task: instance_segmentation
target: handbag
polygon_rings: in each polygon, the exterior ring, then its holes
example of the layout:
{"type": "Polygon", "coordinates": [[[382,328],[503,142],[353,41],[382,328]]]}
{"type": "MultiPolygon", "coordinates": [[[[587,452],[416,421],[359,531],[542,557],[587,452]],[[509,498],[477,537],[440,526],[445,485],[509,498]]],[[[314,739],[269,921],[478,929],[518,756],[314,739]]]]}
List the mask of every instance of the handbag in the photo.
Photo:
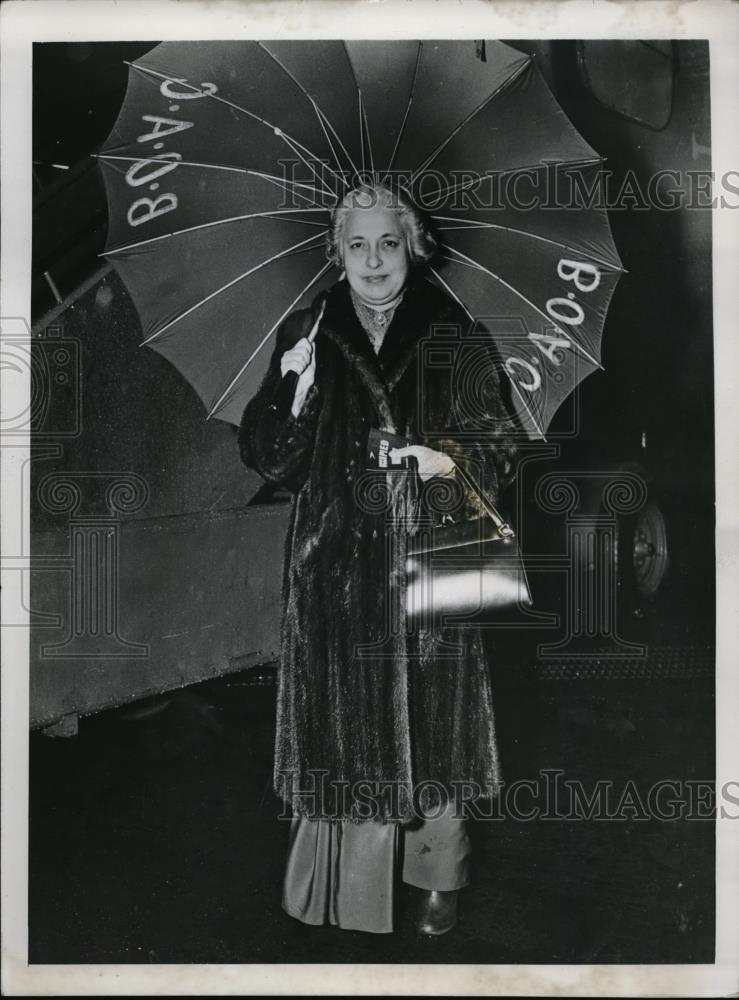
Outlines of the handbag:
{"type": "Polygon", "coordinates": [[[410,621],[436,623],[442,617],[450,623],[475,622],[497,617],[503,612],[530,607],[533,601],[519,546],[513,529],[461,467],[457,464],[455,471],[477,496],[482,511],[479,517],[457,521],[450,515],[443,516],[441,524],[422,529],[408,539],[406,554],[406,616],[410,621]]]}

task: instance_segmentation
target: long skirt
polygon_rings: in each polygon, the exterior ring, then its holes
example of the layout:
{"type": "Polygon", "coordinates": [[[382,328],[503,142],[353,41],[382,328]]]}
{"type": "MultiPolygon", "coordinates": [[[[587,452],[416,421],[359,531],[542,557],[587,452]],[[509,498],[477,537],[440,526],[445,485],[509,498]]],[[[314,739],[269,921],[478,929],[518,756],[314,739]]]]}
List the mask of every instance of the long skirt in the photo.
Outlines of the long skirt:
{"type": "Polygon", "coordinates": [[[292,817],[282,903],[287,913],[305,923],[315,925],[330,924],[346,929],[384,933],[393,932],[396,878],[399,871],[404,882],[422,889],[447,891],[462,888],[469,883],[470,842],[463,819],[454,817],[451,803],[436,817],[417,821],[416,825],[404,827],[375,820],[357,823],[337,820],[312,820],[296,816],[292,817]]]}

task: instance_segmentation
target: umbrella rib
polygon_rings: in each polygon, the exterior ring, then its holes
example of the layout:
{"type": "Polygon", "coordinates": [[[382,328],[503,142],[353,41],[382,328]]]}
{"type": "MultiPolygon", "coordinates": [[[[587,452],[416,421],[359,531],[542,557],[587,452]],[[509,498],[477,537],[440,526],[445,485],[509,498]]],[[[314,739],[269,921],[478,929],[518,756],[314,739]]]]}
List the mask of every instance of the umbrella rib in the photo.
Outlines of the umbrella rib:
{"type": "Polygon", "coordinates": [[[410,184],[414,181],[419,173],[426,169],[429,165],[452,140],[477,114],[510,85],[532,65],[532,57],[528,56],[522,64],[487,97],[461,122],[451,132],[413,173],[410,179],[410,184]]]}
{"type": "Polygon", "coordinates": [[[285,136],[283,136],[289,147],[296,153],[298,157],[311,171],[323,188],[323,192],[331,195],[336,196],[336,192],[330,187],[320,178],[316,169],[312,166],[310,162],[303,157],[299,148],[300,144],[295,140],[293,140],[285,136]]]}
{"type": "Polygon", "coordinates": [[[403,118],[401,124],[387,168],[384,172],[385,177],[391,172],[406,125],[409,115],[414,96],[420,63],[423,43],[419,42],[417,50],[416,61],[407,103],[403,118]]]}
{"type": "Polygon", "coordinates": [[[324,123],[324,118],[333,131],[333,128],[324,113],[322,112],[314,98],[288,68],[271,52],[265,47],[263,41],[256,42],[259,46],[293,82],[303,93],[308,100],[310,101],[336,163],[337,171],[329,166],[330,172],[342,182],[347,187],[347,182],[338,171],[341,167],[340,161],[329,136],[324,123]]]}
{"type": "MultiPolygon", "coordinates": [[[[100,256],[106,257],[156,242],[193,232],[234,222],[255,218],[269,218],[286,214],[295,214],[299,212],[326,212],[326,209],[312,208],[294,209],[276,210],[272,212],[254,213],[215,220],[174,231],[157,236],[105,250],[100,256]]],[[[311,222],[306,220],[288,219],[287,221],[321,228],[326,231],[325,223],[311,222]]]]}
{"type": "Polygon", "coordinates": [[[448,247],[453,253],[457,254],[476,268],[483,271],[495,280],[502,284],[538,313],[560,333],[567,337],[576,348],[597,368],[603,370],[603,366],[585,350],[572,335],[570,335],[555,322],[551,317],[532,302],[518,290],[492,271],[453,247],[448,247]]]}
{"type": "MultiPolygon", "coordinates": [[[[305,188],[319,196],[323,193],[310,185],[302,182],[290,181],[280,177],[242,167],[229,166],[190,160],[176,160],[178,166],[189,166],[245,174],[260,177],[266,180],[283,186],[290,185],[294,189],[300,187],[305,188]]],[[[161,163],[161,161],[151,158],[145,158],[106,153],[94,154],[97,159],[141,163],[161,163]]],[[[308,200],[308,197],[295,189],[293,193],[308,200]]]]}
{"type": "MultiPolygon", "coordinates": [[[[366,135],[366,142],[370,160],[370,169],[374,180],[374,163],[371,148],[369,130],[363,103],[362,91],[359,85],[351,58],[345,41],[341,41],[352,76],[357,94],[361,153],[362,161],[362,174],[366,174],[365,141],[365,133],[366,135]]],[[[352,164],[355,171],[355,176],[357,176],[356,166],[352,164]]]]}
{"type": "Polygon", "coordinates": [[[471,261],[460,260],[448,254],[440,254],[441,258],[472,269],[485,272],[484,268],[480,265],[471,261]]]}
{"type": "MultiPolygon", "coordinates": [[[[509,382],[519,398],[531,421],[542,439],[546,440],[544,433],[517,385],[510,375],[506,372],[509,382]]],[[[441,276],[435,268],[431,267],[430,269],[439,282],[443,285],[450,294],[466,312],[473,324],[475,323],[475,318],[467,307],[457,295],[451,287],[441,276]]]]}
{"type": "MultiPolygon", "coordinates": [[[[516,173],[539,170],[548,165],[553,166],[557,169],[579,167],[596,166],[605,162],[604,156],[587,159],[577,159],[557,161],[541,161],[523,165],[518,165],[498,170],[489,170],[483,175],[478,177],[479,182],[488,176],[504,177],[516,173]]],[[[457,192],[478,185],[476,184],[459,182],[439,191],[436,198],[444,198],[457,192]]]]}
{"type": "MultiPolygon", "coordinates": [[[[352,157],[335,129],[329,120],[316,104],[319,115],[331,131],[336,141],[351,165],[355,175],[358,173],[356,165],[352,157]]],[[[345,178],[338,175],[347,188],[349,185],[345,178]]],[[[327,135],[328,140],[333,152],[333,146],[327,135]]]]}
{"type": "Polygon", "coordinates": [[[250,364],[272,335],[301,298],[326,272],[333,265],[328,262],[298,294],[270,329],[238,371],[213,405],[207,415],[208,419],[212,417],[222,405],[250,364]]]}
{"type": "MultiPolygon", "coordinates": [[[[342,40],[342,45],[352,77],[357,95],[358,101],[358,107],[361,155],[362,159],[362,174],[364,174],[366,167],[365,158],[364,137],[362,121],[362,95],[348,48],[345,41],[342,40]]],[[[354,170],[354,176],[359,177],[361,176],[357,170],[355,165],[352,160],[352,166],[354,170]]]]}
{"type": "MultiPolygon", "coordinates": [[[[568,251],[586,256],[592,260],[613,271],[622,271],[623,269],[604,260],[591,252],[533,233],[498,224],[471,221],[469,225],[453,227],[438,227],[441,231],[446,231],[472,229],[495,229],[517,234],[555,246],[568,251]]],[[[450,217],[438,216],[432,216],[433,220],[452,221],[461,221],[450,217]]]]}
{"type": "MultiPolygon", "coordinates": [[[[309,185],[301,184],[300,182],[288,181],[276,175],[261,174],[257,174],[273,184],[280,186],[284,189],[290,184],[292,187],[292,193],[307,200],[309,197],[296,190],[297,187],[306,187],[310,190],[314,190],[319,197],[321,193],[315,189],[311,189],[309,185]]],[[[314,197],[311,201],[319,200],[314,197]]]]}
{"type": "Polygon", "coordinates": [[[251,268],[217,289],[171,320],[163,327],[144,340],[139,346],[144,346],[159,338],[162,334],[197,309],[247,277],[271,263],[296,251],[313,241],[323,234],[316,234],[274,255],[251,268]]]}
{"type": "Polygon", "coordinates": [[[365,140],[363,124],[362,109],[362,102],[361,91],[357,86],[357,96],[358,102],[357,107],[359,123],[361,157],[362,169],[362,174],[364,175],[366,171],[365,144],[365,140]]]}
{"type": "MultiPolygon", "coordinates": [[[[274,135],[286,142],[288,146],[296,152],[301,160],[311,171],[319,182],[323,183],[313,167],[300,153],[298,147],[303,150],[317,162],[321,162],[316,155],[282,130],[253,112],[227,99],[207,91],[204,96],[242,113],[250,117],[271,130],[274,135]]],[[[140,71],[168,81],[175,78],[135,63],[124,61],[127,65],[140,71]]],[[[197,91],[197,87],[184,79],[179,82],[197,91]]],[[[324,185],[324,193],[336,194],[332,190],[324,185]]]]}
{"type": "MultiPolygon", "coordinates": [[[[330,136],[327,130],[322,113],[318,108],[315,102],[313,103],[317,118],[333,156],[336,161],[338,167],[340,167],[340,163],[338,155],[335,150],[330,136]]],[[[349,186],[345,176],[329,167],[332,174],[343,184],[345,188],[349,186]]]]}
{"type": "Polygon", "coordinates": [[[370,170],[374,181],[375,177],[374,159],[371,144],[371,139],[368,121],[364,104],[361,90],[359,90],[359,98],[363,130],[366,135],[367,147],[369,154],[370,170]]]}

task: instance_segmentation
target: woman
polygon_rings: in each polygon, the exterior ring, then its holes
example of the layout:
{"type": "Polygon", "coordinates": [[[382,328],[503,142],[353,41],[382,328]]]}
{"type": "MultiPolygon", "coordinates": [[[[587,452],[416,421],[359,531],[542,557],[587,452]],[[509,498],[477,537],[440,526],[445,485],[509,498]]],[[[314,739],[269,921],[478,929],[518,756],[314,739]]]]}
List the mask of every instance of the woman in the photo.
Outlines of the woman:
{"type": "Polygon", "coordinates": [[[406,542],[440,491],[469,514],[477,511],[473,494],[460,486],[459,467],[465,467],[493,499],[512,476],[513,445],[500,429],[509,426],[496,381],[489,378],[475,393],[476,411],[458,405],[451,366],[423,364],[422,342],[441,326],[447,339],[467,332],[470,322],[461,307],[422,276],[436,245],[422,218],[406,198],[380,185],[351,191],[332,214],[328,254],[346,273],[329,291],[322,316],[318,304],[289,316],[279,331],[271,365],[259,391],[245,409],[239,437],[243,461],[267,479],[295,491],[283,579],[284,620],[277,700],[275,790],[293,810],[283,898],[285,911],[304,922],[379,932],[392,931],[395,872],[402,865],[402,880],[423,890],[418,931],[438,935],[455,925],[458,890],[468,883],[469,842],[454,797],[461,785],[492,796],[500,781],[489,678],[478,629],[412,627],[406,616],[403,596],[406,542]],[[398,435],[410,444],[390,450],[390,472],[367,470],[367,442],[371,429],[398,435]],[[272,404],[283,374],[291,369],[299,374],[290,415],[280,420],[272,404]],[[469,422],[487,429],[471,440],[469,422]],[[402,469],[412,455],[414,469],[402,469]]]}

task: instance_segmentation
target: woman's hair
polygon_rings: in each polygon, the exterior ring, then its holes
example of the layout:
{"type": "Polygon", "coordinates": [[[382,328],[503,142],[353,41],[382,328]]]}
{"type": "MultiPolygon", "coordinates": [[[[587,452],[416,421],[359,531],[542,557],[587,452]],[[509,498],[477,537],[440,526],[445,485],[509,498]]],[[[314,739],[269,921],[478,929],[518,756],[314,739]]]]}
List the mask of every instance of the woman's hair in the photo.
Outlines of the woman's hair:
{"type": "Polygon", "coordinates": [[[356,208],[367,209],[378,205],[387,210],[395,212],[405,236],[411,267],[419,267],[430,261],[437,249],[437,244],[428,222],[422,214],[401,190],[395,191],[383,184],[363,184],[348,192],[332,211],[328,233],[326,250],[328,259],[339,267],[343,267],[343,259],[341,249],[344,230],[349,213],[356,208]]]}

